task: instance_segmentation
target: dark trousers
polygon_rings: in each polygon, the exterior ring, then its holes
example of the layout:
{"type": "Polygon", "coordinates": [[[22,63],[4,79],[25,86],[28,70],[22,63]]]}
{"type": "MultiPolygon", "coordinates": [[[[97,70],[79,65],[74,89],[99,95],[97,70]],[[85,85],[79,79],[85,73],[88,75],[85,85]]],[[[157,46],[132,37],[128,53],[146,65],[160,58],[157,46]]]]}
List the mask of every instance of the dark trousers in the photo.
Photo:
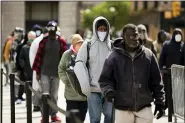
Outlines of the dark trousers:
{"type": "MultiPolygon", "coordinates": [[[[22,86],[20,83],[19,88],[18,95],[18,99],[22,99],[24,97],[22,97],[25,92],[25,88],[23,84],[22,86]]],[[[19,77],[20,80],[24,82],[28,81],[32,81],[32,78],[26,78],[23,72],[20,72],[19,77]]],[[[31,85],[29,86],[32,86],[32,83],[30,83],[31,85]]]]}
{"type": "MultiPolygon", "coordinates": [[[[18,99],[22,99],[22,97],[25,91],[24,87],[25,86],[20,84],[19,86],[18,95],[18,99]]],[[[18,76],[21,81],[25,82],[25,78],[23,72],[21,71],[18,76]]]]}
{"type": "MultiPolygon", "coordinates": [[[[78,109],[79,110],[79,114],[78,112],[77,116],[83,123],[85,121],[86,113],[87,113],[87,109],[88,105],[87,106],[87,101],[74,101],[66,100],[67,105],[67,109],[66,110],[68,111],[74,109],[78,109]]],[[[69,118],[66,118],[66,123],[71,123],[69,118]]]]}
{"type": "Polygon", "coordinates": [[[18,98],[18,99],[22,99],[22,97],[25,91],[24,89],[24,85],[19,85],[18,98]]]}

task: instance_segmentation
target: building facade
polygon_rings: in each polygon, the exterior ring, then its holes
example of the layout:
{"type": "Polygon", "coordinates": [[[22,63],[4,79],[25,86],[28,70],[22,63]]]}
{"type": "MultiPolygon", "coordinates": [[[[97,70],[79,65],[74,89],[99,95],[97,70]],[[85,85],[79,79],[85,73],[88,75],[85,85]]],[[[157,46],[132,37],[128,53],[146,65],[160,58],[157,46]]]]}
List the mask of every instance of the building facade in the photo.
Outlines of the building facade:
{"type": "Polygon", "coordinates": [[[68,41],[70,40],[70,36],[76,32],[76,29],[80,27],[80,10],[83,9],[93,6],[100,3],[101,2],[67,2],[59,1],[61,2],[55,1],[52,2],[48,1],[21,1],[17,2],[11,1],[3,1],[1,2],[2,8],[2,28],[1,26],[2,32],[2,36],[1,40],[3,45],[8,35],[16,26],[21,27],[23,27],[26,31],[27,32],[31,29],[34,24],[38,24],[44,27],[45,26],[47,25],[48,21],[53,20],[54,20],[59,23],[58,24],[61,29],[62,36],[63,35],[67,40],[68,41]]]}
{"type": "Polygon", "coordinates": [[[173,29],[176,28],[181,28],[183,31],[183,35],[185,32],[185,14],[183,10],[184,8],[185,10],[185,6],[183,1],[181,2],[181,6],[182,10],[180,15],[178,17],[174,17],[166,18],[165,16],[165,12],[167,11],[171,13],[172,11],[172,2],[170,1],[132,1],[131,8],[131,14],[129,22],[136,24],[143,24],[147,27],[148,31],[148,35],[154,40],[156,40],[158,31],[161,29],[162,29],[170,33],[172,33],[173,29]]]}

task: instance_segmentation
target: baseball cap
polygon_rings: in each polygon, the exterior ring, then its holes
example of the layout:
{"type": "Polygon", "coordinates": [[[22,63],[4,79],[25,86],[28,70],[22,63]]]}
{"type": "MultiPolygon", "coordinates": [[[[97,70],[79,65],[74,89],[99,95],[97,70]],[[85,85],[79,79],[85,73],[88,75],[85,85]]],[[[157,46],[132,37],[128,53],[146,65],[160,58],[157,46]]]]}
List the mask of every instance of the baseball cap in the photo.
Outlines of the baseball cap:
{"type": "Polygon", "coordinates": [[[48,28],[50,26],[57,27],[57,23],[54,21],[49,21],[47,25],[48,28]]]}

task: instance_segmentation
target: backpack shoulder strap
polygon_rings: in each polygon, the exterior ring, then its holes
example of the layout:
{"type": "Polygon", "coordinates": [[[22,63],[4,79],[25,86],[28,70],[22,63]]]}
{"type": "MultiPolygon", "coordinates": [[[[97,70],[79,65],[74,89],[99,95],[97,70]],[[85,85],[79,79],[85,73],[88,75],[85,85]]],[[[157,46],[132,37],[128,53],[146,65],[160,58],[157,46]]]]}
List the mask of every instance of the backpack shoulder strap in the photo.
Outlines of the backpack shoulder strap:
{"type": "Polygon", "coordinates": [[[89,54],[90,50],[91,44],[88,40],[87,45],[87,60],[86,65],[88,69],[89,67],[89,62],[90,56],[89,54]]]}

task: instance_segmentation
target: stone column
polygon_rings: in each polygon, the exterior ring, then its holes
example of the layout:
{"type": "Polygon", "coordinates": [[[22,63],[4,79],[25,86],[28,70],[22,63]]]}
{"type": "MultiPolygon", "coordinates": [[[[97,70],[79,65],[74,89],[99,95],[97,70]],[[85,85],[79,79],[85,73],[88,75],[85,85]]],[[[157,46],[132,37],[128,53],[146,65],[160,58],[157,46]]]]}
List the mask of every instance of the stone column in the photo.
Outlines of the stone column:
{"type": "Polygon", "coordinates": [[[77,5],[78,2],[59,2],[59,19],[58,17],[59,26],[61,29],[61,33],[65,38],[67,41],[67,43],[70,43],[70,38],[72,34],[74,34],[77,28],[77,22],[80,22],[76,19],[79,19],[76,17],[81,15],[77,15],[78,11],[78,6],[77,8],[78,3],[77,5]]]}
{"type": "Polygon", "coordinates": [[[7,37],[10,33],[16,26],[21,27],[25,29],[25,2],[23,1],[15,2],[11,1],[7,2],[9,1],[3,1],[1,2],[2,6],[2,26],[1,24],[2,30],[2,35],[1,42],[3,43],[1,43],[4,47],[4,43],[7,37]]]}

